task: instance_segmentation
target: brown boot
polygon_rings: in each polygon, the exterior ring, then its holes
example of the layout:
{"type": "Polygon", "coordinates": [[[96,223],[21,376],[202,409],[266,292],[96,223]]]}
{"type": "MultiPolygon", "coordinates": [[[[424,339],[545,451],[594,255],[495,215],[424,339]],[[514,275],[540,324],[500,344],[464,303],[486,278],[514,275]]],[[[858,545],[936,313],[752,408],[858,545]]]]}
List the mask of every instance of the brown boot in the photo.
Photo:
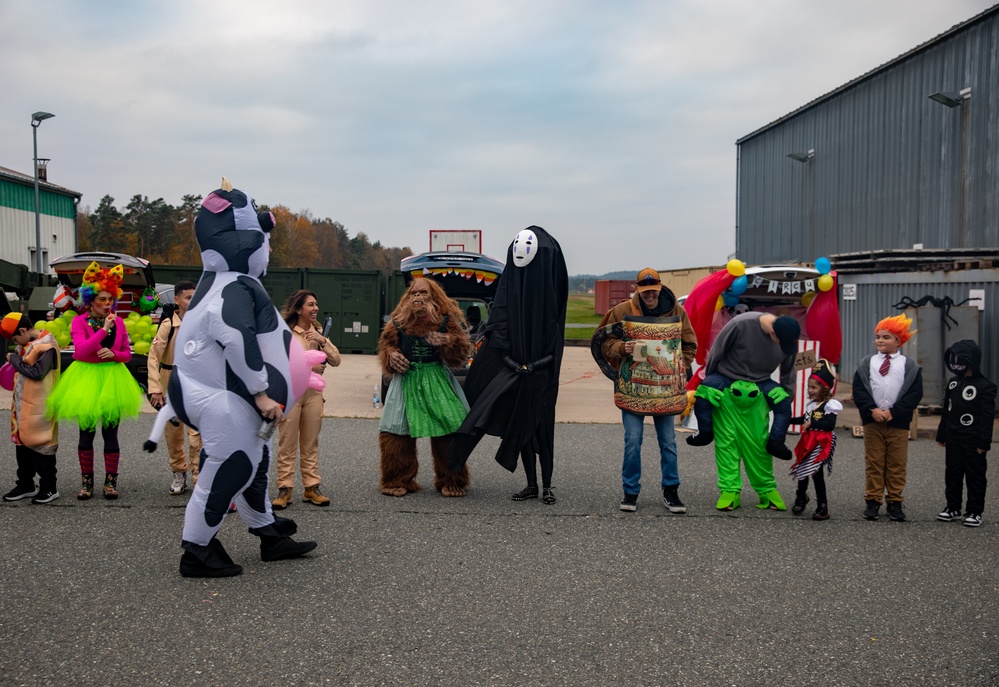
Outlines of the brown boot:
{"type": "Polygon", "coordinates": [[[320,507],[326,507],[330,505],[330,499],[322,494],[319,484],[310,487],[306,487],[304,491],[303,500],[304,501],[320,507]]]}
{"type": "Polygon", "coordinates": [[[288,487],[280,487],[278,491],[278,496],[273,500],[271,505],[273,510],[283,510],[289,505],[292,500],[292,488],[288,487]]]}

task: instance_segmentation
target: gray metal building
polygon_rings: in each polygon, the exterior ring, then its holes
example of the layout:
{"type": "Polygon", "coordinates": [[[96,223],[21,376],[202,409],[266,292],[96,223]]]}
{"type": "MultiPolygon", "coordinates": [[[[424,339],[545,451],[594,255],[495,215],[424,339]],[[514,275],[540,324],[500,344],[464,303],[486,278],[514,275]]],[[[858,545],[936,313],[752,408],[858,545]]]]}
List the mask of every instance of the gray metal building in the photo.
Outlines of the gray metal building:
{"type": "Polygon", "coordinates": [[[845,344],[840,365],[844,379],[873,347],[872,326],[882,317],[898,312],[891,307],[904,296],[917,300],[926,295],[961,303],[973,291],[985,291],[977,332],[990,374],[999,373],[999,260],[980,260],[999,248],[999,8],[998,4],[900,56],[738,140],[736,251],[746,264],[813,263],[820,255],[829,257],[840,274],[840,284],[853,283],[853,300],[841,300],[845,344]],[[881,253],[887,258],[866,268],[850,256],[881,253]]]}

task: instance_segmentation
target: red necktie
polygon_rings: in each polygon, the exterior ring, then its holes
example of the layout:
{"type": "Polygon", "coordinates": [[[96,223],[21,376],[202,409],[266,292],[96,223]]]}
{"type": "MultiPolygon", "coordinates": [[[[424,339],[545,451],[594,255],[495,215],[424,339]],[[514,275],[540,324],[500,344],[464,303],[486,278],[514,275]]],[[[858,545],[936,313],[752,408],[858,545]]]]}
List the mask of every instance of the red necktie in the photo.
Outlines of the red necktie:
{"type": "Polygon", "coordinates": [[[879,369],[879,371],[882,376],[886,376],[889,372],[891,364],[891,360],[890,356],[886,356],[879,369]]]}

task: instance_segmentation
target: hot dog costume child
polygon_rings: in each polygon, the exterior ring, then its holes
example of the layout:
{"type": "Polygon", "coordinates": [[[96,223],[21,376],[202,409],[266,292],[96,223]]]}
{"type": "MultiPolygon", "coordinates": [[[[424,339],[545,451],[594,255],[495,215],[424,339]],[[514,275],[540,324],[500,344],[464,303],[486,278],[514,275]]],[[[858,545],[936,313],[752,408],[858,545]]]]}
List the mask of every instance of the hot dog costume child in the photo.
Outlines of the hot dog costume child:
{"type": "Polygon", "coordinates": [[[257,435],[264,420],[255,400],[264,394],[289,410],[304,391],[293,383],[290,360],[305,356],[258,280],[265,273],[269,257],[269,234],[275,223],[271,213],[257,211],[252,199],[223,180],[223,186],[206,197],[194,223],[205,269],[176,342],[177,357],[167,390],[168,403],[160,413],[147,450],[154,449],[166,420],[174,415],[187,425],[200,430],[203,440],[200,475],[185,512],[180,573],[190,577],[219,577],[239,574],[242,568],[231,560],[216,535],[232,502],[251,533],[260,538],[261,560],[272,561],[300,556],[316,548],[315,542],[297,542],[290,538],[298,529],[292,520],[273,516],[267,492],[272,440],[257,435]]]}

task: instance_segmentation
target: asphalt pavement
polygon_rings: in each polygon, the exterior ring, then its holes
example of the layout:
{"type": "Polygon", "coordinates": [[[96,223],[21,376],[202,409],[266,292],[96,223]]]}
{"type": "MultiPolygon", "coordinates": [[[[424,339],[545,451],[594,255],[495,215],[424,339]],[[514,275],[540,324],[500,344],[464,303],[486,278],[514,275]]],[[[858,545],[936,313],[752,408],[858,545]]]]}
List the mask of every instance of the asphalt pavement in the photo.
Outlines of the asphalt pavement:
{"type": "MultiPolygon", "coordinates": [[[[711,448],[680,447],[681,496],[690,509],[687,515],[670,515],[661,504],[653,427],[648,426],[643,456],[646,479],[637,514],[619,511],[622,430],[618,424],[560,423],[556,431],[556,505],[508,498],[523,486],[523,473],[509,474],[491,459],[498,441],[487,437],[470,459],[473,483],[467,498],[447,499],[434,492],[428,467],[420,471],[425,490],[399,499],[379,495],[376,420],[327,417],[321,436],[321,473],[333,506],[320,509],[297,500],[284,514],[298,521],[300,536],[320,543],[314,554],[299,560],[264,564],[238,515],[229,517],[219,537],[246,572],[234,579],[187,580],[177,574],[185,496],[170,496],[166,453],[140,454],[152,415],[122,425],[121,499],[76,501],[75,429],[63,428],[58,500],[45,506],[22,502],[0,504],[0,529],[4,534],[0,612],[2,685],[661,685],[918,685],[993,686],[999,683],[999,489],[989,492],[984,524],[976,529],[933,519],[943,505],[943,451],[929,439],[911,441],[905,523],[863,521],[863,442],[842,432],[828,490],[832,519],[821,523],[789,512],[759,511],[747,484],[742,508],[728,514],[714,510],[716,473],[711,448]]],[[[13,449],[8,441],[0,449],[4,480],[13,485],[13,449]]],[[[790,503],[794,485],[778,462],[781,490],[790,503]]],[[[422,463],[429,467],[429,443],[419,441],[422,463]]]]}

